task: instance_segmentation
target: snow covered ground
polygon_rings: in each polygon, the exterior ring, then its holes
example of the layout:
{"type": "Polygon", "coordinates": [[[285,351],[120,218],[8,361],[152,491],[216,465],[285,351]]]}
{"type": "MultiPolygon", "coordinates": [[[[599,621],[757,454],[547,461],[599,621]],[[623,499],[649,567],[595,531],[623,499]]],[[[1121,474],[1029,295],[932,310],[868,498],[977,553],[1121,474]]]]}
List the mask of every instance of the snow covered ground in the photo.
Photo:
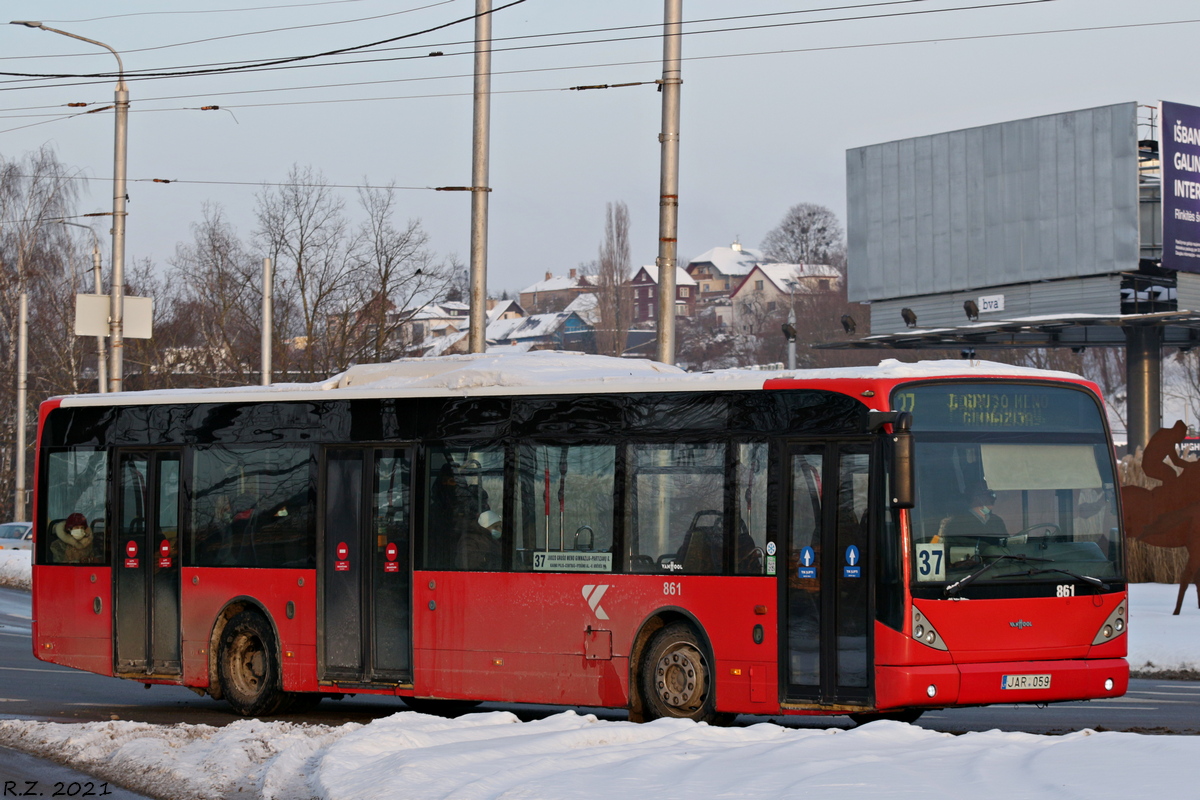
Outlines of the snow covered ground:
{"type": "MultiPolygon", "coordinates": [[[[711,798],[910,798],[957,800],[966,793],[975,798],[1127,798],[1146,795],[1191,796],[1195,783],[1186,766],[1200,762],[1200,737],[1082,731],[1059,737],[992,731],[955,736],[895,722],[877,722],[852,730],[793,729],[767,723],[741,728],[716,728],[664,719],[643,726],[568,712],[526,723],[507,712],[471,714],[451,720],[405,711],[369,723],[332,726],[241,720],[220,728],[204,725],[161,726],[121,721],[69,725],[12,719],[0,721],[0,743],[71,765],[97,777],[159,798],[317,798],[335,800],[463,798],[469,800],[580,800],[635,796],[695,800],[711,798]]],[[[1200,670],[1200,614],[1193,589],[1179,618],[1170,616],[1178,587],[1154,584],[1131,586],[1130,661],[1136,670],[1200,670]]],[[[0,551],[0,583],[29,586],[28,554],[0,551]]]]}

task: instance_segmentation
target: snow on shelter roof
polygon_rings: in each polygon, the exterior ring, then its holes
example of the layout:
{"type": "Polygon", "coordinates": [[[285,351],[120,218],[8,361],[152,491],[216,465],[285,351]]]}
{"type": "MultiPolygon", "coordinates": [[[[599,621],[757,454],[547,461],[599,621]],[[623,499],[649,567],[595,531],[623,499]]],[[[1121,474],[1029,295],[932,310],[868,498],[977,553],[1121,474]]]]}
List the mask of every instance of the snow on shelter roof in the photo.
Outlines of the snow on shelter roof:
{"type": "Polygon", "coordinates": [[[584,394],[633,391],[648,392],[761,389],[768,379],[793,379],[807,381],[856,379],[871,380],[925,379],[953,377],[979,378],[992,377],[1078,379],[1077,375],[982,361],[957,360],[905,362],[887,358],[874,367],[770,371],[735,369],[688,374],[677,367],[641,359],[627,359],[559,351],[539,351],[523,353],[495,353],[404,359],[386,363],[357,365],[322,382],[206,389],[179,389],[68,396],[62,399],[63,406],[89,406],[181,403],[212,403],[348,399],[381,397],[549,394],[584,394]]]}

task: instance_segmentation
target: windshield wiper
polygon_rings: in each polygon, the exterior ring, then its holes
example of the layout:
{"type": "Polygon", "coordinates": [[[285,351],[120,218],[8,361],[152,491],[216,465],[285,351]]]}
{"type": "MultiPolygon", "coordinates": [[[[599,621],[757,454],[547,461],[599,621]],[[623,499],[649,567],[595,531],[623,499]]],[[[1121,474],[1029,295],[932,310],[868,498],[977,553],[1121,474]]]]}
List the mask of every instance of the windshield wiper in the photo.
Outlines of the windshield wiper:
{"type": "Polygon", "coordinates": [[[1060,573],[1076,579],[1077,580],[1099,588],[1104,591],[1109,591],[1111,587],[1103,581],[1097,578],[1080,574],[1075,572],[1059,568],[1044,568],[1040,569],[1032,569],[1025,572],[1010,574],[1001,577],[1018,577],[1031,576],[1050,573],[1060,573]]]}
{"type": "Polygon", "coordinates": [[[944,592],[945,596],[953,596],[960,590],[974,581],[1002,561],[1009,560],[1024,562],[1048,562],[1052,559],[1041,558],[1017,554],[1004,554],[997,556],[994,560],[956,582],[945,587],[944,592]]]}

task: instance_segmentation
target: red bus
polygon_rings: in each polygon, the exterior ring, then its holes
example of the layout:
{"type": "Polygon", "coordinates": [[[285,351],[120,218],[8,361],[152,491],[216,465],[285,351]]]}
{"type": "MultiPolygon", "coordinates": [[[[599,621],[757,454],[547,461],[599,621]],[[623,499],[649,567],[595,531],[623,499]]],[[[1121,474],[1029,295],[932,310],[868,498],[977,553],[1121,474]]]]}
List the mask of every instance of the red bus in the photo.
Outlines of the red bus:
{"type": "Polygon", "coordinates": [[[50,399],[39,409],[32,644],[42,660],[150,684],[177,684],[227,700],[240,715],[265,715],[310,706],[326,695],[390,694],[421,710],[492,701],[627,708],[633,720],[672,717],[722,722],[737,714],[849,714],[857,719],[913,719],[927,708],[996,703],[1036,703],[1118,696],[1127,689],[1127,596],[1112,444],[1097,389],[1079,378],[978,362],[885,363],[875,369],[687,374],[662,365],[565,354],[456,357],[357,367],[323,384],[79,396],[50,399]]]}

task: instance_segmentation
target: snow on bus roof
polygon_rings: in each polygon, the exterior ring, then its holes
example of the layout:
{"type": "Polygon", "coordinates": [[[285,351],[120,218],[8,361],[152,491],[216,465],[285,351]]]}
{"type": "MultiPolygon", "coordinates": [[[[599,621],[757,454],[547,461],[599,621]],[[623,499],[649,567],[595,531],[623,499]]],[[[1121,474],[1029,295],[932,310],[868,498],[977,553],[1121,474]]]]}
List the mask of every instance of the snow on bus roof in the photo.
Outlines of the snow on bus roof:
{"type": "Polygon", "coordinates": [[[670,365],[642,359],[626,359],[560,351],[535,351],[519,353],[493,353],[405,359],[385,363],[357,365],[324,381],[226,388],[153,390],[102,395],[79,395],[63,399],[63,405],[105,405],[117,403],[226,402],[249,402],[283,398],[271,395],[287,394],[289,400],[369,397],[489,394],[572,393],[722,389],[745,390],[761,388],[768,379],[819,380],[888,380],[951,377],[996,377],[1078,379],[1077,375],[975,360],[952,360],[905,362],[885,358],[876,366],[774,371],[735,369],[690,373],[670,365]]]}

